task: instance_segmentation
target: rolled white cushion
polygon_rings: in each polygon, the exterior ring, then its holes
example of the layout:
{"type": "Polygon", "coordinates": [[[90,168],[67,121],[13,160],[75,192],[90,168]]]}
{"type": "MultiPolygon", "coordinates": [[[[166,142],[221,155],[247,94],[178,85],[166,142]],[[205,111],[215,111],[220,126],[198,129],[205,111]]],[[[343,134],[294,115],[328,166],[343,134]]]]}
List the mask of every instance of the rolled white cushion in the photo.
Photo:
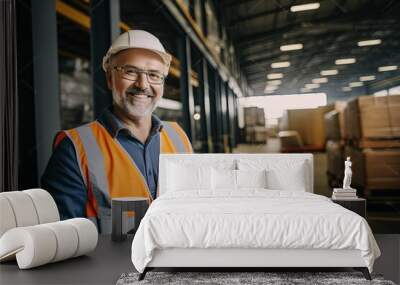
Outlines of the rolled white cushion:
{"type": "Polygon", "coordinates": [[[78,247],[74,257],[85,254],[95,249],[97,245],[98,239],[98,233],[97,228],[93,222],[88,219],[82,218],[75,218],[73,219],[63,221],[63,222],[71,224],[76,230],[78,234],[78,247]]]}
{"type": "Polygon", "coordinates": [[[28,194],[34,203],[40,224],[55,222],[60,220],[58,209],[54,200],[50,194],[46,190],[40,189],[31,189],[22,191],[27,194],[28,194]]]}
{"type": "Polygon", "coordinates": [[[57,246],[56,237],[52,230],[41,225],[35,225],[37,226],[22,227],[14,228],[6,232],[0,239],[0,260],[7,258],[8,259],[14,255],[16,255],[17,262],[20,269],[26,269],[42,265],[51,262],[55,255],[57,246]]]}
{"type": "Polygon", "coordinates": [[[43,226],[49,228],[55,234],[57,243],[56,252],[51,262],[56,262],[62,260],[67,259],[74,256],[78,248],[78,234],[76,230],[72,226],[70,223],[60,222],[55,222],[53,223],[43,224],[43,226]]]}
{"type": "Polygon", "coordinates": [[[18,227],[30,226],[38,224],[39,222],[38,216],[33,202],[29,195],[21,191],[12,191],[10,192],[4,192],[0,194],[0,195],[4,197],[9,201],[14,214],[15,215],[16,225],[18,227]]]}
{"type": "Polygon", "coordinates": [[[16,221],[13,210],[9,201],[4,197],[0,195],[0,237],[6,232],[10,229],[14,228],[18,225],[16,225],[16,221]]]}
{"type": "Polygon", "coordinates": [[[88,253],[96,247],[98,239],[98,234],[96,226],[90,220],[82,218],[77,218],[73,219],[57,222],[26,227],[19,227],[8,230],[0,239],[0,261],[8,260],[16,256],[17,262],[20,269],[26,269],[39,266],[47,263],[54,262],[88,253]]]}

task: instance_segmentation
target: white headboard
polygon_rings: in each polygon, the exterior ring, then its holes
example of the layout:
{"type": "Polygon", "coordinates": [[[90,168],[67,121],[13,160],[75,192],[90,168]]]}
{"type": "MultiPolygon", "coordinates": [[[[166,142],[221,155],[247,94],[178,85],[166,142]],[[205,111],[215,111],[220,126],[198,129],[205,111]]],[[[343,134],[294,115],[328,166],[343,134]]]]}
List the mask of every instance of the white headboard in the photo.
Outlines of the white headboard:
{"type": "Polygon", "coordinates": [[[159,164],[159,196],[166,192],[165,186],[168,182],[168,162],[183,163],[183,164],[188,163],[201,166],[207,165],[210,166],[225,164],[231,164],[236,170],[236,161],[239,159],[248,159],[265,160],[270,163],[274,163],[280,160],[287,161],[304,161],[306,176],[305,178],[307,182],[306,191],[313,193],[313,176],[314,178],[313,169],[313,155],[308,153],[294,154],[280,154],[282,153],[274,154],[211,154],[161,154],[159,164]]]}

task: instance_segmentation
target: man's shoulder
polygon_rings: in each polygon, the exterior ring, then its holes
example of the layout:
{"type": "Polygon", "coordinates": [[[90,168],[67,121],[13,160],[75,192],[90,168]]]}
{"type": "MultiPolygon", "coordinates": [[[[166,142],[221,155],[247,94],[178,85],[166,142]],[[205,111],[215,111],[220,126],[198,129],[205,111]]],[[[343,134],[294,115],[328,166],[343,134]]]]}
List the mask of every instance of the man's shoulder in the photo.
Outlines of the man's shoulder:
{"type": "Polygon", "coordinates": [[[94,124],[96,124],[100,123],[96,120],[93,121],[89,122],[88,122],[78,126],[68,129],[61,130],[57,132],[54,138],[53,146],[54,148],[65,147],[74,147],[70,136],[71,136],[73,132],[78,131],[79,131],[79,129],[92,126],[94,124]]]}
{"type": "Polygon", "coordinates": [[[88,122],[82,124],[69,129],[62,130],[61,132],[68,132],[76,130],[87,127],[89,127],[95,124],[103,124],[98,119],[88,122]]]}
{"type": "Polygon", "coordinates": [[[166,124],[170,126],[176,126],[180,128],[182,128],[178,122],[174,121],[169,121],[163,120],[161,121],[163,125],[167,125],[166,124]]]}

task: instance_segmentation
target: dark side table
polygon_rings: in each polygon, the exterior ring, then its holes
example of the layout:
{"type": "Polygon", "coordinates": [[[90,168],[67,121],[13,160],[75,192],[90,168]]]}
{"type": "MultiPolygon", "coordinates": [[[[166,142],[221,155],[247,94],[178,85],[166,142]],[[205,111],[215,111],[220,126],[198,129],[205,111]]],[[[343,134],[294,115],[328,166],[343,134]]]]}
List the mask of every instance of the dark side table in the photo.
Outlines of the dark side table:
{"type": "Polygon", "coordinates": [[[121,198],[112,198],[112,240],[117,242],[124,241],[127,237],[127,233],[123,232],[123,213],[129,211],[133,211],[135,214],[135,226],[133,232],[135,233],[138,228],[140,223],[146,212],[148,208],[149,203],[148,198],[144,197],[125,197],[121,198]]]}
{"type": "Polygon", "coordinates": [[[331,198],[331,200],[335,203],[340,205],[343,207],[356,213],[362,217],[365,218],[367,217],[366,212],[366,199],[362,198],[342,199],[335,199],[331,198]]]}

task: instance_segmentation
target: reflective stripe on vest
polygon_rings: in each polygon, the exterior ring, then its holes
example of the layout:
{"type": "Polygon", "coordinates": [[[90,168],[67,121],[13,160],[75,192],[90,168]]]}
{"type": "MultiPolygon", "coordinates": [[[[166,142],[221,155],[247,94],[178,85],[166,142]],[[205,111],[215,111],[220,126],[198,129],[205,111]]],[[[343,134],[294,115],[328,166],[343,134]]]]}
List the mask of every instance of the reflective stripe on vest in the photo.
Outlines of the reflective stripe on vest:
{"type": "MultiPolygon", "coordinates": [[[[99,231],[103,233],[111,233],[111,198],[131,196],[135,197],[147,197],[151,203],[152,199],[146,180],[132,158],[122,146],[117,139],[112,137],[104,127],[98,122],[93,122],[71,130],[60,132],[55,139],[55,147],[67,135],[73,142],[82,176],[88,191],[88,199],[86,207],[86,212],[88,217],[97,217],[98,221],[99,231]]],[[[163,127],[160,133],[160,153],[192,153],[191,145],[186,135],[176,122],[163,122],[163,127]]]]}

